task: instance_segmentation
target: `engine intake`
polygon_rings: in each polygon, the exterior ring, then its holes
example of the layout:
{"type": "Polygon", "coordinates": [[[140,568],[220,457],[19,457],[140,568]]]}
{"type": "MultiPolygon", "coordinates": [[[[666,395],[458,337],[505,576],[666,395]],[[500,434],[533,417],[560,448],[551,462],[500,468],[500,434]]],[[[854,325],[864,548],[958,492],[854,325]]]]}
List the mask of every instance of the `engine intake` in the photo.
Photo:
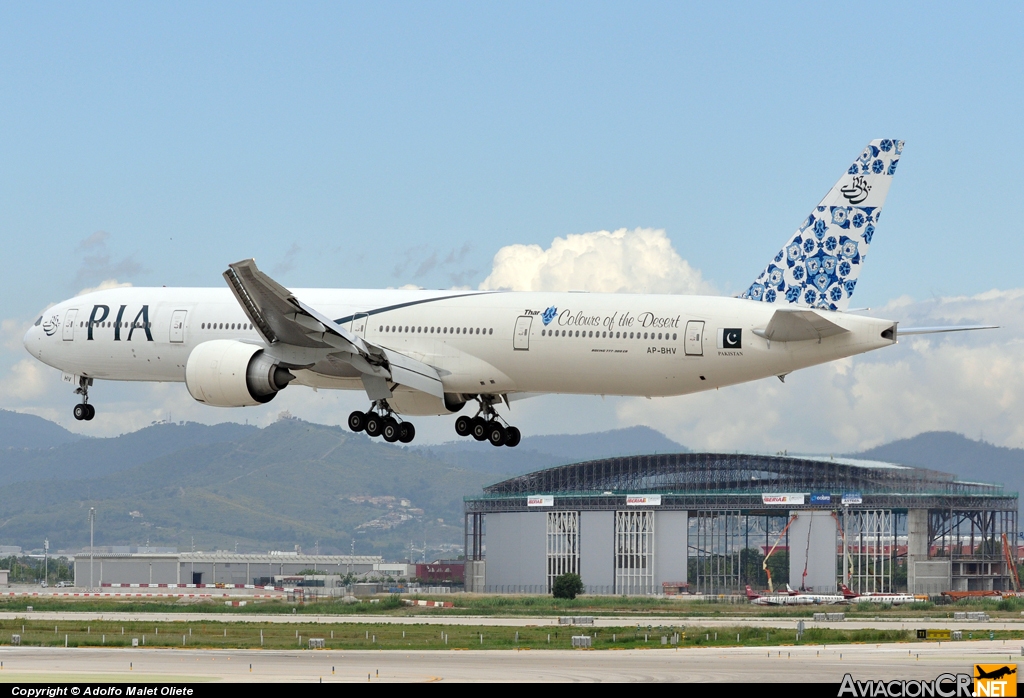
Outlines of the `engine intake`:
{"type": "Polygon", "coordinates": [[[231,340],[213,340],[199,344],[193,349],[186,364],[185,381],[190,394],[198,401],[211,406],[228,407],[252,406],[269,402],[278,392],[286,387],[295,377],[289,370],[283,368],[257,345],[231,340]]]}

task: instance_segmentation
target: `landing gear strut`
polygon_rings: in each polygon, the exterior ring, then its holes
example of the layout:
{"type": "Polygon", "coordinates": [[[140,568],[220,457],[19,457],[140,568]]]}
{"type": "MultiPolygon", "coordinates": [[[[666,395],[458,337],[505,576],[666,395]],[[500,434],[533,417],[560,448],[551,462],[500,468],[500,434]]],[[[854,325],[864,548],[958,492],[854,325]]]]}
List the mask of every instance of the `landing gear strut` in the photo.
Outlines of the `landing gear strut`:
{"type": "Polygon", "coordinates": [[[357,432],[363,431],[372,438],[383,436],[386,442],[393,443],[397,441],[404,443],[409,443],[415,438],[415,426],[410,422],[399,422],[385,400],[379,400],[374,403],[367,412],[353,411],[348,418],[348,426],[352,431],[357,432]]]}
{"type": "Polygon", "coordinates": [[[476,415],[472,418],[465,415],[461,416],[456,420],[455,427],[458,436],[471,436],[479,441],[488,441],[494,446],[505,446],[514,447],[521,442],[521,431],[514,426],[501,424],[504,420],[499,417],[494,409],[493,404],[485,399],[477,397],[480,406],[476,415]]]}
{"type": "Polygon", "coordinates": [[[81,421],[89,421],[93,419],[95,415],[95,408],[88,403],[88,391],[93,382],[92,378],[81,376],[79,378],[79,386],[74,392],[82,397],[82,402],[74,407],[73,414],[75,419],[81,421]]]}

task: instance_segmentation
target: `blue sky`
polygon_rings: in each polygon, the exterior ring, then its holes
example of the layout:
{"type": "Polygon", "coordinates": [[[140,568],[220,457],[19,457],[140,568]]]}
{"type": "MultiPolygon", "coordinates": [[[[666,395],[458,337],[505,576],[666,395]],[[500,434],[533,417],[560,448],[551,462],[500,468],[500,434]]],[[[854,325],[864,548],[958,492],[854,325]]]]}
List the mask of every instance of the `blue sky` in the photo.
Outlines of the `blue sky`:
{"type": "MultiPolygon", "coordinates": [[[[516,243],[548,246],[558,237],[601,230],[662,229],[676,251],[718,293],[744,290],[870,138],[894,137],[908,142],[854,302],[878,308],[906,295],[919,302],[1021,288],[1021,133],[1024,15],[1019,4],[858,3],[853,5],[625,3],[216,3],[8,3],[0,6],[0,225],[4,337],[0,365],[8,390],[0,406],[69,419],[72,400],[53,385],[35,392],[11,388],[25,365],[19,332],[48,304],[109,279],[140,285],[219,285],[226,263],[251,256],[291,287],[478,286],[491,272],[497,250],[516,243]]],[[[160,412],[164,394],[121,385],[115,391],[125,410],[160,412]]],[[[629,422],[620,404],[594,408],[588,423],[601,428],[629,422]]],[[[550,400],[537,407],[539,423],[578,432],[586,425],[544,421],[550,400]]],[[[102,428],[115,431],[138,423],[111,418],[102,428]]]]}

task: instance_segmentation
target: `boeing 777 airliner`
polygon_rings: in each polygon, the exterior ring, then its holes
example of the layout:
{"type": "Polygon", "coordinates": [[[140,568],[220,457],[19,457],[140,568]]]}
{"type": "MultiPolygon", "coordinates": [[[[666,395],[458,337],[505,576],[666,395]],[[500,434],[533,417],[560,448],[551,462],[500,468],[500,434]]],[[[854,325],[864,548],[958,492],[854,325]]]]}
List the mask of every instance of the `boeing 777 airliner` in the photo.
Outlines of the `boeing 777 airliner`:
{"type": "Polygon", "coordinates": [[[518,445],[521,432],[498,415],[497,407],[519,398],[548,393],[643,396],[681,395],[773,376],[895,344],[899,334],[973,329],[964,327],[898,330],[897,322],[846,312],[903,149],[903,141],[882,138],[871,142],[746,291],[737,298],[677,295],[399,290],[286,289],[258,269],[252,259],[228,265],[225,288],[117,288],[80,295],[48,309],[23,338],[33,357],[60,370],[82,400],[74,409],[75,419],[90,420],[96,414],[88,393],[95,380],[184,382],[193,398],[212,407],[240,407],[264,404],[292,383],[319,389],[364,390],[371,407],[349,415],[349,427],[390,441],[411,442],[416,432],[407,416],[452,414],[475,402],[476,414],[457,417],[456,433],[508,447],[518,445]]]}

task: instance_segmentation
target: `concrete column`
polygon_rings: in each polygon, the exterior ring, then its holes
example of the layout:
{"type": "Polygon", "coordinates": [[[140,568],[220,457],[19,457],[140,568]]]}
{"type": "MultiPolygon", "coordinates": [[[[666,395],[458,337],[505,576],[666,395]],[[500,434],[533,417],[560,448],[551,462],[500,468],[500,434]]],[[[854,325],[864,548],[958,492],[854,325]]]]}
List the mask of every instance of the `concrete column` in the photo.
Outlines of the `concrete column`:
{"type": "Polygon", "coordinates": [[[908,593],[927,593],[918,589],[920,585],[917,580],[916,563],[928,561],[929,548],[928,523],[928,509],[910,509],[907,514],[907,569],[908,593]]]}
{"type": "Polygon", "coordinates": [[[580,515],[579,529],[580,575],[588,593],[611,593],[614,583],[614,549],[615,543],[613,511],[583,511],[580,515]]]}
{"type": "Polygon", "coordinates": [[[466,560],[464,573],[465,577],[465,591],[472,593],[483,593],[486,582],[485,560],[466,560]]]}
{"type": "Polygon", "coordinates": [[[664,582],[679,582],[683,583],[687,582],[688,542],[688,511],[657,511],[656,516],[655,536],[656,561],[655,593],[662,593],[664,582]]]}
{"type": "Polygon", "coordinates": [[[790,525],[789,538],[790,585],[796,590],[803,586],[818,593],[836,593],[836,575],[837,527],[836,520],[829,511],[801,510],[789,512],[791,516],[796,515],[796,520],[790,525]]]}

